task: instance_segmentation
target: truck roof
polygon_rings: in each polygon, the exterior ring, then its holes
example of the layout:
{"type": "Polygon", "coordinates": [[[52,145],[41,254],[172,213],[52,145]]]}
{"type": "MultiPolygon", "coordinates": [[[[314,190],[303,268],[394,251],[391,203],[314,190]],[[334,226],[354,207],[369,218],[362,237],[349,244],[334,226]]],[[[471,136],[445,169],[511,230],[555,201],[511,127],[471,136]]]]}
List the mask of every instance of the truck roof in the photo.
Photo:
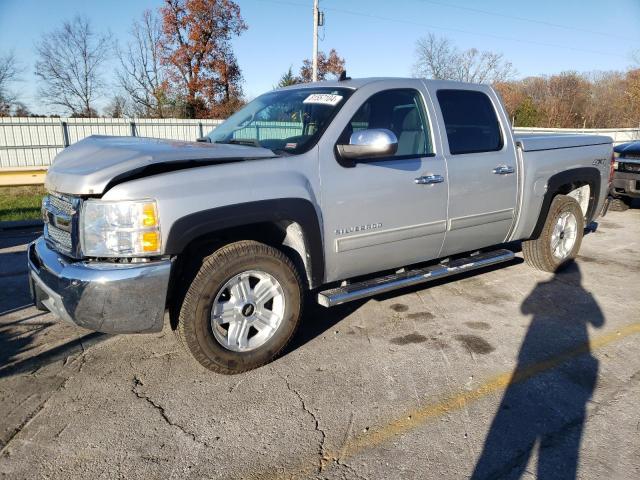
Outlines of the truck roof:
{"type": "Polygon", "coordinates": [[[298,84],[285,87],[283,89],[309,88],[318,87],[338,87],[356,89],[360,88],[368,84],[380,82],[393,82],[394,84],[406,82],[408,86],[414,85],[418,81],[423,81],[438,88],[453,88],[470,87],[474,89],[478,89],[478,87],[491,88],[486,84],[478,84],[455,81],[447,80],[437,80],[421,78],[397,77],[368,77],[364,78],[351,78],[343,81],[335,80],[331,80],[298,84]]]}

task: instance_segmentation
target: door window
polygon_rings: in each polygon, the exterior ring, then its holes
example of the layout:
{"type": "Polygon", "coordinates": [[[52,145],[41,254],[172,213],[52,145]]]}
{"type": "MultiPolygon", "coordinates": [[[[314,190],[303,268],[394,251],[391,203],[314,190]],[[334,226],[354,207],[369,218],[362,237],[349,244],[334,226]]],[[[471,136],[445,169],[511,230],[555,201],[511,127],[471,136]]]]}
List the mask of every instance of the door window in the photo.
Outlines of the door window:
{"type": "Polygon", "coordinates": [[[387,129],[393,131],[398,140],[398,149],[394,157],[406,158],[433,154],[430,134],[426,117],[420,96],[416,90],[408,89],[397,89],[383,91],[373,95],[360,107],[346,127],[340,137],[339,143],[348,143],[352,133],[360,130],[371,129],[387,129]]]}
{"type": "Polygon", "coordinates": [[[450,154],[459,154],[498,151],[502,149],[503,143],[500,126],[495,110],[489,97],[482,92],[469,90],[438,90],[437,95],[444,121],[449,145],[450,154]]]}

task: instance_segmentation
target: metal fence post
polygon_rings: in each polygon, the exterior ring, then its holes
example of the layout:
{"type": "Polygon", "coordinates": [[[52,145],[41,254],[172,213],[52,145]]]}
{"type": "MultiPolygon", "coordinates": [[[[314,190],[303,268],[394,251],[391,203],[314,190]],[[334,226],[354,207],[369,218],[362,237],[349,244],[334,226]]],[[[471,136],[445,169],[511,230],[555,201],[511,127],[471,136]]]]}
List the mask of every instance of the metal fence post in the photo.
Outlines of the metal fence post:
{"type": "Polygon", "coordinates": [[[134,121],[130,121],[130,126],[131,136],[134,137],[136,136],[136,126],[134,121]]]}
{"type": "Polygon", "coordinates": [[[203,138],[204,137],[202,121],[198,123],[199,133],[199,138],[203,138]]]}
{"type": "Polygon", "coordinates": [[[63,121],[62,120],[61,124],[63,139],[63,147],[65,148],[69,146],[70,145],[67,122],[63,121]]]}

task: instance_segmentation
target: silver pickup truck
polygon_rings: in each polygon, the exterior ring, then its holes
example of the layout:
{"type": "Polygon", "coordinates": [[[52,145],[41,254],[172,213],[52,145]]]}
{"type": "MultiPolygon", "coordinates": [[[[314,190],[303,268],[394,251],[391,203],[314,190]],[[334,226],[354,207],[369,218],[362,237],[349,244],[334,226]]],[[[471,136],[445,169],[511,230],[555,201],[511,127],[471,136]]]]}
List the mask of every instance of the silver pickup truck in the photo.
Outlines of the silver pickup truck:
{"type": "Polygon", "coordinates": [[[498,95],[490,86],[418,79],[372,78],[300,85],[272,91],[255,99],[197,143],[141,138],[92,136],[60,152],[46,178],[47,197],[43,200],[44,235],[28,247],[28,261],[34,303],[77,325],[96,331],[124,333],[161,331],[167,309],[170,324],[189,351],[205,368],[224,373],[238,373],[271,361],[285,346],[297,328],[306,295],[327,307],[513,259],[514,253],[502,244],[521,240],[524,257],[532,267],[552,272],[577,255],[586,226],[605,211],[612,172],[612,141],[609,137],[576,135],[514,135],[498,95]]]}

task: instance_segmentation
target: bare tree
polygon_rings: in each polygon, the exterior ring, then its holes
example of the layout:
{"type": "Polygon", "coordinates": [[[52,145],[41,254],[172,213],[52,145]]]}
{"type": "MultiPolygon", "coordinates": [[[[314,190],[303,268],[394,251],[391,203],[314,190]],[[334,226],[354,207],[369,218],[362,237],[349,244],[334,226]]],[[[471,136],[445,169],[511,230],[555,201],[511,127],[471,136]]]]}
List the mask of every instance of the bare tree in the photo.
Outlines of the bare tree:
{"type": "Polygon", "coordinates": [[[28,108],[22,103],[20,102],[16,102],[14,106],[13,115],[15,117],[25,117],[30,116],[32,115],[28,108]]]}
{"type": "Polygon", "coordinates": [[[95,112],[94,103],[104,90],[102,68],[109,55],[111,45],[106,35],[96,34],[92,29],[88,19],[77,16],[73,20],[64,22],[62,28],[45,34],[36,46],[38,57],[35,73],[42,80],[40,95],[47,104],[64,107],[75,116],[89,116],[95,112]]]}
{"type": "Polygon", "coordinates": [[[162,25],[158,17],[152,11],[146,10],[140,21],[134,21],[131,30],[132,41],[127,44],[124,50],[118,48],[117,52],[120,62],[120,68],[117,74],[119,84],[131,99],[136,113],[144,116],[162,118],[168,114],[169,106],[167,76],[166,68],[161,62],[161,51],[162,25]]]}
{"type": "Polygon", "coordinates": [[[446,80],[454,80],[475,83],[492,83],[503,82],[517,74],[511,62],[507,61],[502,54],[488,51],[480,51],[474,48],[463,51],[459,51],[455,45],[448,39],[443,37],[438,37],[431,33],[416,42],[416,60],[413,71],[414,76],[446,80]]]}
{"type": "Polygon", "coordinates": [[[106,117],[113,118],[123,118],[128,117],[128,105],[127,98],[124,96],[119,94],[115,94],[105,108],[103,113],[106,117]]]}
{"type": "Polygon", "coordinates": [[[425,37],[418,39],[416,43],[416,63],[414,64],[413,73],[415,77],[424,77],[441,80],[452,79],[455,77],[455,62],[453,60],[458,54],[457,50],[450,40],[444,37],[437,37],[432,32],[425,37]]]}
{"type": "Polygon", "coordinates": [[[10,52],[5,55],[0,56],[0,116],[5,116],[9,115],[13,103],[16,102],[17,96],[14,92],[9,89],[10,84],[18,80],[21,73],[22,69],[18,63],[13,52],[10,52]]]}

